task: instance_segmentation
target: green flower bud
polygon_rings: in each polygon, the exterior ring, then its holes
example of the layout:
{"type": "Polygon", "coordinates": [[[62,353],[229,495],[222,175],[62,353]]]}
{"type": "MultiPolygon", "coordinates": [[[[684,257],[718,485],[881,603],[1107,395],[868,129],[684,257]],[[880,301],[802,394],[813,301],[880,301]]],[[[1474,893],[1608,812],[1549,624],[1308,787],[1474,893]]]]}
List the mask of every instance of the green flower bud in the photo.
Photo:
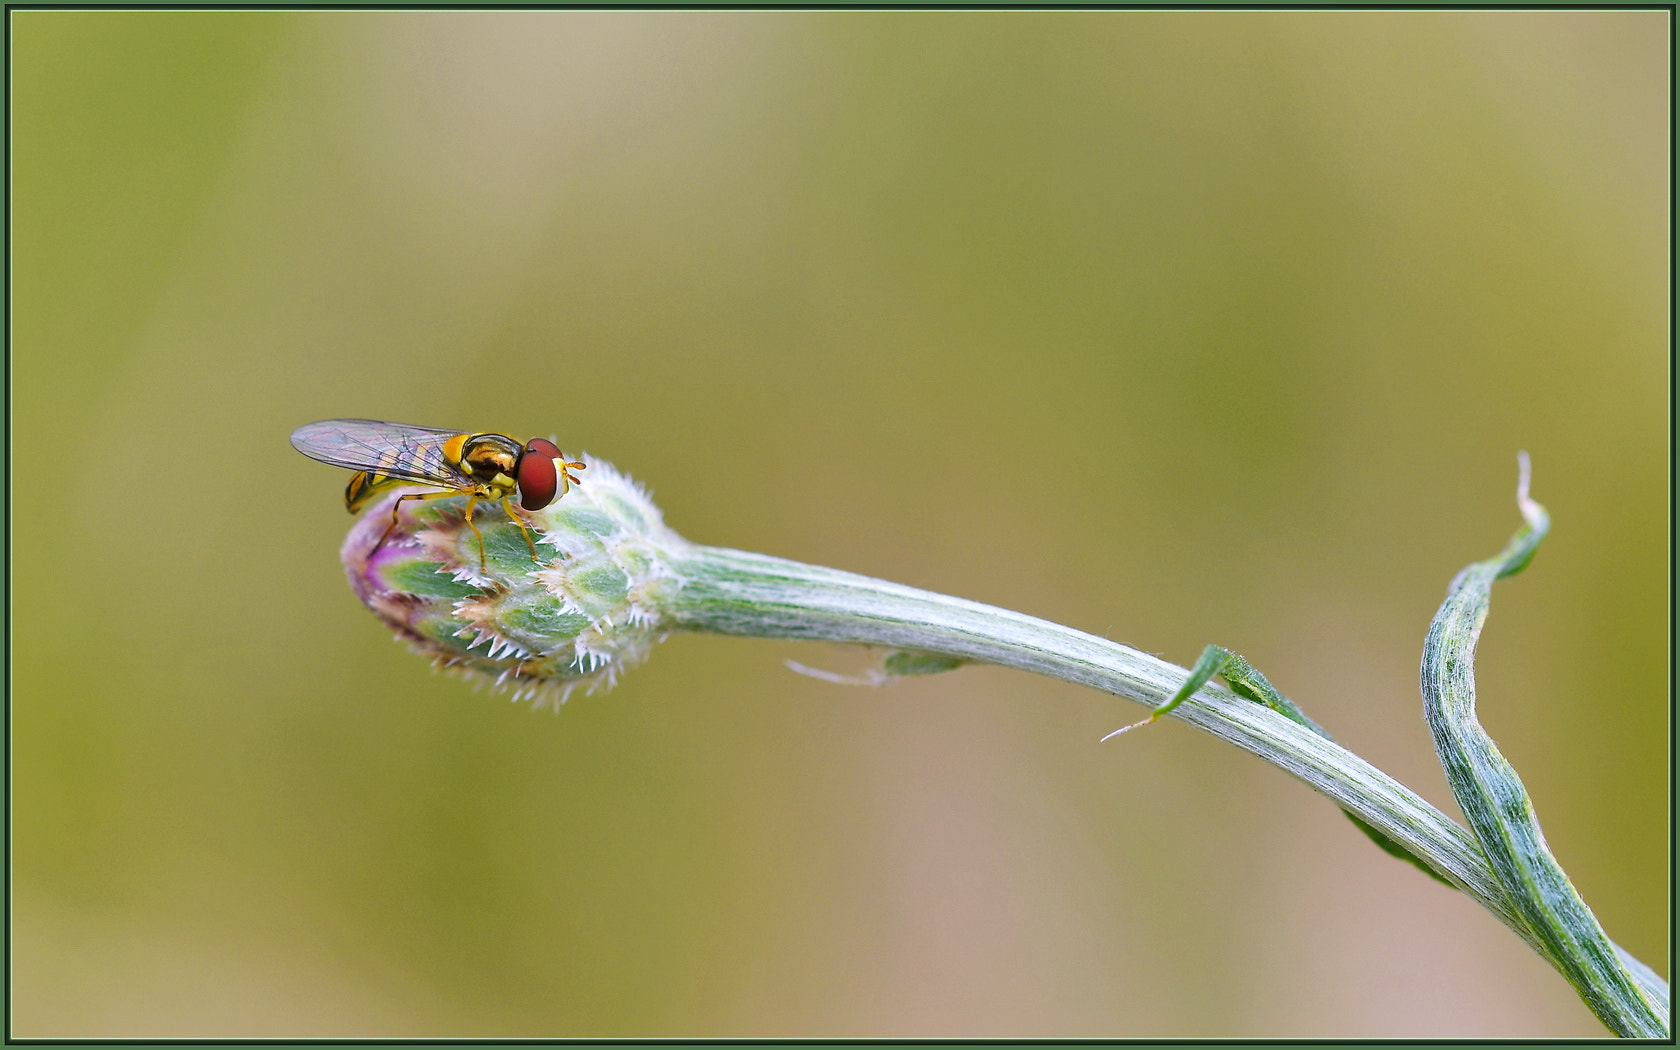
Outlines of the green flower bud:
{"type": "Polygon", "coordinates": [[[580,685],[590,691],[613,683],[620,672],[642,660],[667,631],[654,592],[670,581],[669,560],[689,545],[663,524],[659,511],[640,487],[603,461],[588,459],[588,479],[539,512],[517,511],[532,541],[499,503],[477,501],[470,528],[465,517],[467,497],[404,501],[397,511],[397,525],[381,545],[378,540],[392,522],[393,495],[366,510],[341,549],[341,558],[356,594],[404,640],[440,668],[512,690],[514,698],[561,704],[580,685]]]}

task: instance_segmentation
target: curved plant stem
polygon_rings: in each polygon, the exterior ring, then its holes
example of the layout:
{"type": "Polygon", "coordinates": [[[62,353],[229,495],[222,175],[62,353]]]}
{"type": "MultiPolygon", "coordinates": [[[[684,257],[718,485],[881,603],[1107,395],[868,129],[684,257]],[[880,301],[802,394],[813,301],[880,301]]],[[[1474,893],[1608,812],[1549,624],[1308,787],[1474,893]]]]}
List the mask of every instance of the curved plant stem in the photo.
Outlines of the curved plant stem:
{"type": "MultiPolygon", "coordinates": [[[[692,546],[672,552],[673,585],[663,589],[657,602],[670,625],[689,630],[736,635],[869,644],[1002,665],[1094,688],[1155,708],[1170,699],[1189,673],[1184,669],[1116,642],[1024,614],[833,569],[732,549],[692,546]]],[[[1445,881],[1469,894],[1538,952],[1558,965],[1551,949],[1510,898],[1475,837],[1430,804],[1354,754],[1297,722],[1211,683],[1172,710],[1173,716],[1249,751],[1292,774],[1428,864],[1445,881]]],[[[1666,1010],[1667,988],[1658,975],[1618,949],[1614,950],[1645,978],[1640,983],[1651,1000],[1666,1010]]]]}

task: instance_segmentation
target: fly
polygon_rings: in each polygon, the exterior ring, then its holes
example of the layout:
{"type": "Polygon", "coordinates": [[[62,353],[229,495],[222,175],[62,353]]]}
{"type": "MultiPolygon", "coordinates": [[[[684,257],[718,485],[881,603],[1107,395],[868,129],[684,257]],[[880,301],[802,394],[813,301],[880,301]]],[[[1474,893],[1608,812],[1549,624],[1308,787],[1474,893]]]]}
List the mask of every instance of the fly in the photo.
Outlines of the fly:
{"type": "Polygon", "coordinates": [[[465,519],[479,541],[481,570],[486,569],[483,536],[473,522],[473,506],[480,501],[500,501],[511,520],[520,527],[534,560],[538,560],[529,531],[508,502],[516,493],[525,512],[541,510],[581,482],[569,471],[585,469],[585,463],[567,460],[555,443],[536,437],[524,443],[501,433],[469,433],[363,419],[337,419],[305,424],[290,435],[293,447],[311,459],[354,470],[345,492],[346,508],[354,514],[381,492],[397,486],[419,484],[443,491],[403,494],[394,502],[391,522],[370,554],[377,552],[397,526],[401,502],[468,495],[465,519]]]}

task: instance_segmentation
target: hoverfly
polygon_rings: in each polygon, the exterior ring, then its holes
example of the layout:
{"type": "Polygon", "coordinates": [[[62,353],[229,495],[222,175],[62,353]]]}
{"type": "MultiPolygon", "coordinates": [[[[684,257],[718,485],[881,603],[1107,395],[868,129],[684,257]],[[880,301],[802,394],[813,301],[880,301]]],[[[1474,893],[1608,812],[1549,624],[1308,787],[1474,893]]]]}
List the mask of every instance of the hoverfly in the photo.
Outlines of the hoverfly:
{"type": "Polygon", "coordinates": [[[416,483],[445,491],[403,494],[393,505],[392,521],[370,553],[377,552],[397,525],[401,502],[468,495],[464,519],[479,540],[481,569],[485,568],[484,538],[473,523],[473,507],[479,500],[500,501],[511,520],[521,528],[534,560],[538,560],[529,531],[507,502],[516,492],[525,511],[541,510],[580,482],[570,471],[586,469],[583,462],[568,461],[554,443],[537,437],[523,444],[501,433],[468,433],[363,419],[336,419],[305,424],[291,434],[292,447],[312,459],[354,470],[345,492],[346,509],[355,514],[381,491],[416,483]]]}

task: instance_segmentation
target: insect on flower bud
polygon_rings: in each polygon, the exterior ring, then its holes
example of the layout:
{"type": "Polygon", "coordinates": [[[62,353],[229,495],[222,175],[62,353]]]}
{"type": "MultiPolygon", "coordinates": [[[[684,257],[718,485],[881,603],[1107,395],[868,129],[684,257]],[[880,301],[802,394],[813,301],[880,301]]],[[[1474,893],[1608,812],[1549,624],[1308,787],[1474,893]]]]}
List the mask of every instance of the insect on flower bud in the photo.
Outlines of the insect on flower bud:
{"type": "Polygon", "coordinates": [[[524,512],[539,558],[534,563],[522,532],[502,508],[479,505],[476,522],[483,548],[462,514],[466,498],[409,501],[396,508],[397,525],[379,542],[392,518],[391,497],[357,521],[340,553],[355,594],[404,639],[439,667],[512,690],[514,698],[559,705],[580,685],[591,692],[643,658],[668,630],[656,603],[659,589],[672,583],[668,564],[688,543],[664,525],[658,510],[641,488],[603,461],[589,459],[588,483],[572,486],[544,509],[524,512]]]}

